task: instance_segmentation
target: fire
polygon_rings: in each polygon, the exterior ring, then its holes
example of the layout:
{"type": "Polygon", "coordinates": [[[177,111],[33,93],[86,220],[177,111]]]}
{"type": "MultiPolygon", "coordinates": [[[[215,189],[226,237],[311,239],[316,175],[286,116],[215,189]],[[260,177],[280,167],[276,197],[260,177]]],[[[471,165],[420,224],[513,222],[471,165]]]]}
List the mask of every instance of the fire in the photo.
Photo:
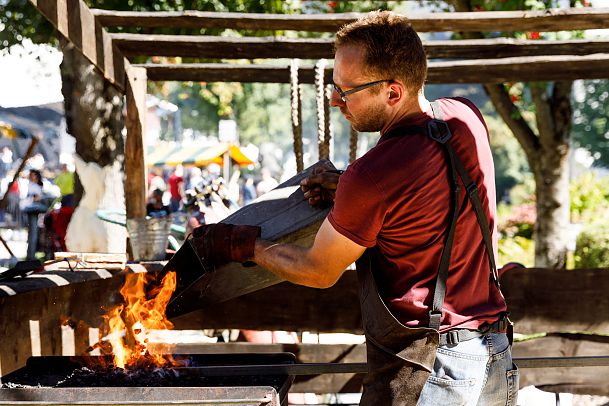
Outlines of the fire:
{"type": "Polygon", "coordinates": [[[139,366],[162,366],[173,365],[173,360],[162,354],[151,354],[148,350],[147,331],[173,329],[173,324],[166,318],[165,310],[176,287],[176,272],[168,272],[158,286],[151,287],[147,286],[149,276],[144,273],[127,275],[125,283],[120,291],[125,303],[114,308],[104,316],[108,330],[106,338],[112,349],[115,367],[120,368],[139,366]]]}

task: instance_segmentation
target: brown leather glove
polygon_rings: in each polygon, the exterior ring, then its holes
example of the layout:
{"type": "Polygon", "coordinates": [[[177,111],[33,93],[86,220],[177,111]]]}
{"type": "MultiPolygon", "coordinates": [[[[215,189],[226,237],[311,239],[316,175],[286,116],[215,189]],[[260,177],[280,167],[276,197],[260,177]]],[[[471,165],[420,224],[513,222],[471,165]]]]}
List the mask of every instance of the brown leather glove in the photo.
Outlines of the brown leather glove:
{"type": "Polygon", "coordinates": [[[202,260],[215,266],[218,266],[232,261],[239,262],[245,262],[254,256],[255,241],[261,234],[261,229],[259,226],[237,225],[221,223],[216,224],[202,225],[193,230],[191,243],[197,254],[202,260]]]}
{"type": "Polygon", "coordinates": [[[310,205],[315,206],[326,207],[334,202],[336,191],[340,176],[344,171],[340,170],[336,170],[334,166],[329,162],[326,164],[315,168],[310,176],[301,181],[301,190],[304,192],[304,196],[308,201],[310,205]]]}

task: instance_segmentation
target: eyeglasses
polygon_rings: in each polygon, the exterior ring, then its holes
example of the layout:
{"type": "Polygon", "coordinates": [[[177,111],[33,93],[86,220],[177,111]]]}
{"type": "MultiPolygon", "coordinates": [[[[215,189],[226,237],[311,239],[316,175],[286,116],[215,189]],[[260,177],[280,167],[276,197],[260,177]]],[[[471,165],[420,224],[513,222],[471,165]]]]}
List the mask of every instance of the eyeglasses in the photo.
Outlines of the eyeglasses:
{"type": "Polygon", "coordinates": [[[342,91],[340,87],[333,83],[332,84],[335,90],[343,102],[347,102],[346,96],[350,95],[378,84],[380,83],[387,82],[391,82],[391,80],[387,79],[383,80],[380,80],[371,82],[358,86],[346,91],[342,91]]]}

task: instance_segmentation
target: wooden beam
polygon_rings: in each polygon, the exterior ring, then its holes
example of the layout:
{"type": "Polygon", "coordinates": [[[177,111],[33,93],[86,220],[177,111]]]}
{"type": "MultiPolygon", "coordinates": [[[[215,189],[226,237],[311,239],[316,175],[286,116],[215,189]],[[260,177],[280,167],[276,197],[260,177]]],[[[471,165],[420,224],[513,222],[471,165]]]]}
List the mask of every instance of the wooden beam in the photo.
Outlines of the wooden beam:
{"type": "Polygon", "coordinates": [[[361,316],[358,295],[357,277],[355,271],[347,271],[332,288],[324,289],[317,289],[300,286],[285,282],[238,297],[222,303],[198,305],[198,310],[171,319],[177,329],[219,329],[230,328],[239,329],[338,332],[362,333],[361,316]]]}
{"type": "Polygon", "coordinates": [[[181,56],[185,57],[238,59],[243,58],[251,59],[260,58],[295,58],[308,59],[333,58],[333,39],[307,39],[276,37],[228,37],[173,35],[116,34],[111,34],[113,42],[119,47],[125,56],[181,56]]]}
{"type": "MultiPolygon", "coordinates": [[[[240,13],[204,12],[191,10],[179,12],[141,12],[98,10],[92,10],[97,20],[104,26],[175,28],[228,28],[242,30],[286,30],[324,32],[335,32],[343,25],[353,21],[362,15],[358,13],[332,14],[295,14],[291,15],[240,13]]],[[[439,13],[414,13],[406,15],[415,29],[420,32],[451,31],[481,31],[486,32],[507,31],[557,31],[608,28],[609,8],[567,8],[532,11],[461,12],[439,13]]]]}
{"type": "MultiPolygon", "coordinates": [[[[609,54],[595,54],[583,56],[542,56],[476,60],[429,62],[427,84],[443,83],[499,83],[509,81],[527,81],[593,79],[609,77],[609,54]]],[[[289,66],[219,64],[186,64],[178,65],[156,64],[137,65],[146,67],[149,80],[156,81],[241,82],[278,83],[289,83],[290,79],[289,66]]],[[[310,66],[302,66],[299,70],[299,83],[314,84],[314,68],[310,66]]],[[[326,80],[331,80],[332,72],[330,66],[325,73],[326,80]]]]}
{"type": "MultiPolygon", "coordinates": [[[[214,82],[240,82],[249,83],[253,82],[266,83],[290,83],[290,70],[289,66],[258,65],[245,65],[214,63],[207,63],[203,64],[150,64],[138,65],[146,68],[149,80],[156,81],[191,81],[214,82]]],[[[314,69],[312,65],[299,67],[299,84],[314,84],[314,69]]],[[[326,80],[331,79],[331,71],[329,67],[326,71],[326,80]]]]}
{"type": "MultiPolygon", "coordinates": [[[[609,382],[607,378],[609,374],[609,367],[572,367],[550,368],[532,368],[520,369],[520,387],[532,385],[542,390],[557,393],[565,392],[569,393],[605,396],[609,395],[609,382]]],[[[609,354],[609,337],[589,334],[568,334],[552,334],[548,336],[514,343],[512,356],[516,358],[541,357],[605,356],[609,354]]]]}
{"type": "Polygon", "coordinates": [[[544,81],[550,81],[584,79],[600,79],[609,78],[609,54],[593,54],[595,55],[575,56],[566,55],[505,58],[500,59],[433,62],[429,64],[427,83],[488,83],[544,81]]]}
{"type": "MultiPolygon", "coordinates": [[[[286,282],[233,299],[224,303],[205,306],[196,311],[174,319],[177,329],[210,328],[240,328],[266,330],[282,330],[361,333],[361,323],[355,271],[346,271],[333,287],[321,290],[294,285],[286,282]]],[[[601,316],[609,312],[609,297],[603,293],[609,288],[609,269],[590,270],[556,271],[545,269],[513,269],[502,275],[502,286],[515,327],[516,332],[524,334],[548,332],[586,331],[602,334],[609,334],[609,321],[601,316]]]]}
{"type": "MultiPolygon", "coordinates": [[[[111,34],[111,38],[125,56],[129,57],[140,56],[173,56],[226,59],[293,58],[307,59],[334,58],[334,39],[323,39],[272,37],[231,37],[170,35],[122,34],[111,34]]],[[[606,52],[609,48],[609,40],[590,40],[584,39],[559,41],[555,40],[522,40],[509,38],[433,41],[422,41],[429,59],[486,59],[525,56],[552,55],[583,55],[606,52]]]]}
{"type": "Polygon", "coordinates": [[[111,83],[120,89],[124,90],[124,74],[123,57],[115,46],[113,47],[109,34],[95,19],[91,11],[82,0],[29,0],[55,27],[60,33],[77,47],[89,61],[95,65],[111,83]]]}
{"type": "Polygon", "coordinates": [[[609,321],[604,315],[609,314],[609,297],[605,293],[609,287],[609,269],[579,269],[571,271],[563,271],[548,269],[512,269],[502,276],[501,281],[512,319],[515,323],[517,332],[528,334],[544,332],[557,332],[580,331],[592,332],[602,334],[609,334],[609,321]]]}
{"type": "Polygon", "coordinates": [[[125,59],[126,73],[126,111],[125,124],[127,131],[127,135],[125,143],[125,183],[124,182],[126,213],[128,219],[146,217],[147,189],[147,177],[144,145],[146,113],[146,100],[147,80],[145,68],[132,66],[125,59]]]}

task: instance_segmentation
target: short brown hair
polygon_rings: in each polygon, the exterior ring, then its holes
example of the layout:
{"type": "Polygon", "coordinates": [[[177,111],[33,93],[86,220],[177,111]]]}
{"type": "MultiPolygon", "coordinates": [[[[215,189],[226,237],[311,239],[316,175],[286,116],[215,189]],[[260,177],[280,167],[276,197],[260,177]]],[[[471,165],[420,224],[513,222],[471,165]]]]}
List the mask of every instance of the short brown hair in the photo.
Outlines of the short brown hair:
{"type": "Polygon", "coordinates": [[[379,75],[378,79],[400,79],[410,91],[417,92],[423,87],[427,73],[427,60],[421,40],[409,22],[407,18],[388,11],[376,11],[370,13],[354,22],[344,26],[336,33],[335,50],[343,46],[354,45],[363,47],[365,51],[366,74],[379,75]]]}

